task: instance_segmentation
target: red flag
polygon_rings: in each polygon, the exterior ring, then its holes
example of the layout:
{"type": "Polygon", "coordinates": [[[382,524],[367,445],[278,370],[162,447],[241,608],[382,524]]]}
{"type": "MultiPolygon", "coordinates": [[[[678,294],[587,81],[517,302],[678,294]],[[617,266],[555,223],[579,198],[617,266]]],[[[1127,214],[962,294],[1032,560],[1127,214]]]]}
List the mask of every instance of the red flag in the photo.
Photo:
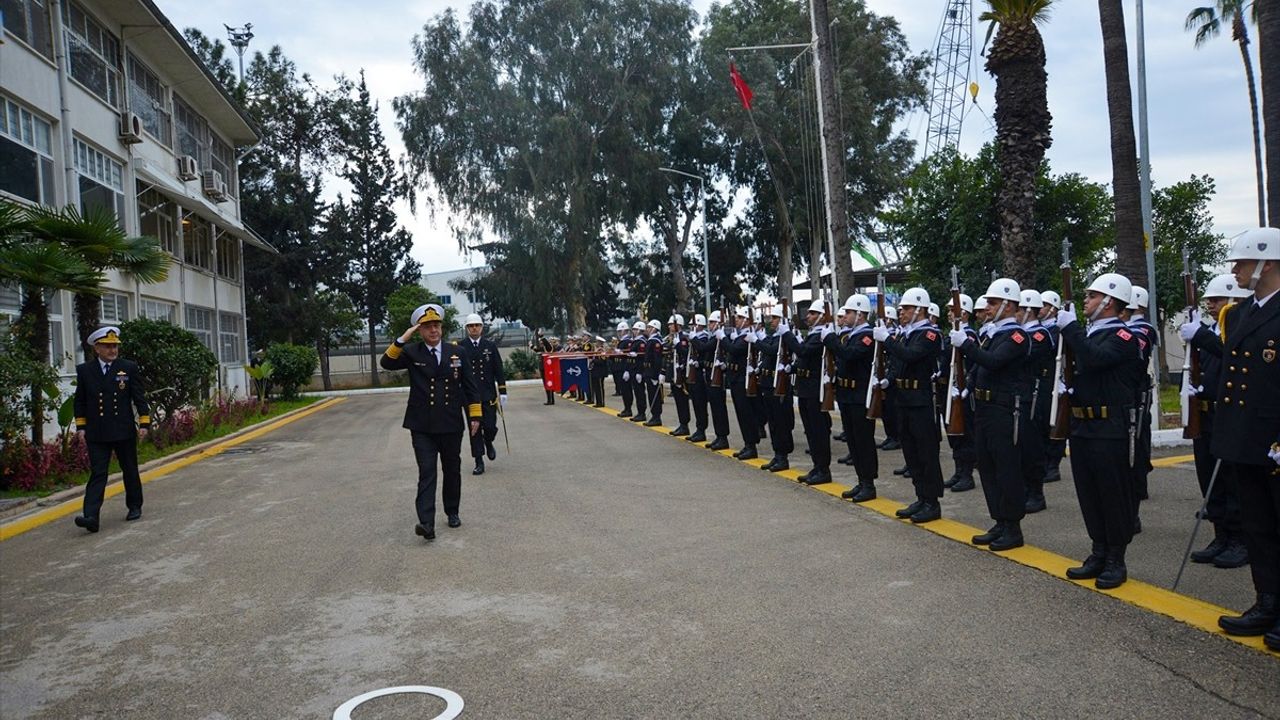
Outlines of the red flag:
{"type": "Polygon", "coordinates": [[[736,91],[743,106],[746,110],[751,110],[751,103],[753,96],[753,92],[738,72],[735,65],[731,62],[730,67],[730,75],[736,91]]]}

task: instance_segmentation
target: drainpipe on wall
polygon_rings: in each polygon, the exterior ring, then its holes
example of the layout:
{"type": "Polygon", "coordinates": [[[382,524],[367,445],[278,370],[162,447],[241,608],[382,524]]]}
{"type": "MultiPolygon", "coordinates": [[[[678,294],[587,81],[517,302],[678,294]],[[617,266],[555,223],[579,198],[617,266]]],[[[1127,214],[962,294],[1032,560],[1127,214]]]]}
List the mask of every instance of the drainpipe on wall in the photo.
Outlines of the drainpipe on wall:
{"type": "MultiPolygon", "coordinates": [[[[64,176],[62,206],[71,205],[79,208],[78,179],[74,164],[74,149],[69,99],[70,91],[68,51],[62,18],[63,0],[51,0],[48,6],[52,16],[52,41],[58,86],[59,104],[59,134],[62,146],[62,168],[64,176]]],[[[73,361],[77,353],[83,353],[78,332],[74,322],[64,322],[62,333],[65,347],[74,347],[73,361]],[[69,332],[74,341],[72,345],[65,344],[69,332]]],[[[57,291],[62,295],[65,307],[74,308],[70,292],[57,291]]],[[[63,317],[74,318],[74,312],[66,312],[63,317]]],[[[60,373],[64,366],[60,363],[58,369],[60,373]]]]}

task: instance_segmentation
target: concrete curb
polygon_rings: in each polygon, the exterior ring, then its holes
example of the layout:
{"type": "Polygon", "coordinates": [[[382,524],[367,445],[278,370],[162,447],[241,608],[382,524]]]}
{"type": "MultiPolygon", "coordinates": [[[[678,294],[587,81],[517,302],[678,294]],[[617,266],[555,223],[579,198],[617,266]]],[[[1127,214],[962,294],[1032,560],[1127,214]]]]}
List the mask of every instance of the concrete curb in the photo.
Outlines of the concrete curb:
{"type": "MultiPolygon", "coordinates": [[[[139,474],[144,473],[154,468],[203,451],[208,448],[253,431],[261,427],[315,407],[317,403],[307,405],[242,428],[234,432],[185,449],[178,452],[160,457],[139,465],[139,474]]],[[[86,485],[78,485],[57,492],[42,498],[32,498],[27,502],[15,505],[0,512],[0,521],[8,521],[39,510],[84,495],[86,485]]],[[[108,485],[122,479],[122,473],[117,472],[108,476],[108,485]]]]}

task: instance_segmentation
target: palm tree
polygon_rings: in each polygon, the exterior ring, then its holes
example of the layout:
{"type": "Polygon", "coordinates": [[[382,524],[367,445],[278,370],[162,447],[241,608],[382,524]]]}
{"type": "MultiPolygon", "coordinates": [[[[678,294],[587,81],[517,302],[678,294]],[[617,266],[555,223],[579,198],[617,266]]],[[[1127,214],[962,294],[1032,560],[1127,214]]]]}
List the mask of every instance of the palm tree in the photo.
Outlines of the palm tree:
{"type": "Polygon", "coordinates": [[[1238,44],[1244,66],[1249,97],[1254,146],[1259,226],[1266,226],[1266,198],[1258,95],[1252,61],[1248,48],[1250,41],[1244,16],[1247,5],[1252,5],[1253,18],[1256,23],[1258,5],[1240,0],[1217,0],[1216,6],[1204,6],[1195,8],[1187,17],[1185,24],[1186,30],[1195,32],[1194,47],[1199,48],[1210,39],[1219,36],[1224,24],[1231,24],[1232,40],[1238,44]]]}
{"type": "Polygon", "coordinates": [[[1045,45],[1037,26],[1046,20],[1053,0],[987,0],[989,9],[981,14],[979,20],[990,23],[987,35],[989,42],[994,32],[985,67],[996,78],[995,113],[997,148],[1002,182],[997,201],[1005,274],[1020,282],[1030,282],[1036,275],[1033,248],[1033,228],[1036,176],[1051,142],[1052,117],[1048,109],[1045,45]]]}
{"type": "MultiPolygon", "coordinates": [[[[1267,109],[1275,116],[1275,108],[1280,107],[1280,4],[1272,0],[1256,4],[1255,8],[1259,42],[1259,62],[1261,78],[1262,107],[1267,109]]],[[[1266,122],[1263,130],[1266,149],[1266,164],[1268,217],[1273,227],[1280,223],[1280,122],[1266,122]]]]}
{"type": "Polygon", "coordinates": [[[1112,187],[1114,203],[1116,242],[1116,270],[1140,286],[1151,287],[1147,274],[1146,247],[1142,221],[1141,198],[1133,114],[1133,104],[1122,0],[1099,0],[1099,15],[1102,33],[1113,175],[1112,187]]]}

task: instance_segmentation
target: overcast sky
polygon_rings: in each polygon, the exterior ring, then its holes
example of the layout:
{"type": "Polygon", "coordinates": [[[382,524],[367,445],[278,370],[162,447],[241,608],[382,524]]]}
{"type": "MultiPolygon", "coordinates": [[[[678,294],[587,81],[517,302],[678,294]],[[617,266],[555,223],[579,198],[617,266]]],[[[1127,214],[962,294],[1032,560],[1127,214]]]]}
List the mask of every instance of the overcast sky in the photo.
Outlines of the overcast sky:
{"type": "MultiPolygon", "coordinates": [[[[1194,174],[1210,174],[1217,182],[1218,194],[1211,207],[1218,231],[1230,236],[1256,224],[1256,202],[1247,96],[1239,51],[1227,33],[1197,51],[1183,25],[1186,12],[1201,1],[1146,0],[1146,29],[1151,151],[1155,186],[1170,184],[1194,174]]],[[[373,96],[381,103],[381,116],[393,153],[403,151],[389,101],[421,85],[411,66],[411,38],[426,22],[449,6],[463,13],[470,3],[441,0],[362,0],[312,0],[305,4],[251,0],[157,0],[177,28],[195,26],[216,37],[226,37],[222,25],[254,24],[251,52],[279,44],[291,59],[325,86],[336,73],[354,74],[364,67],[373,96]]],[[[1053,145],[1047,155],[1055,172],[1078,172],[1098,182],[1111,183],[1108,129],[1100,31],[1096,4],[1079,0],[1059,0],[1042,32],[1047,44],[1049,105],[1053,116],[1053,145]]],[[[421,210],[416,218],[403,211],[401,219],[415,234],[414,254],[427,273],[483,264],[479,255],[463,256],[444,221],[421,210]]],[[[866,0],[872,11],[897,17],[914,52],[932,49],[947,0],[866,0]]],[[[995,135],[992,123],[994,80],[983,70],[976,49],[971,77],[981,85],[978,104],[987,113],[971,112],[966,118],[960,149],[971,153],[995,135]]],[[[1136,52],[1134,0],[1124,3],[1131,56],[1136,52]]],[[[926,119],[921,112],[905,125],[911,136],[922,143],[926,119]]],[[[711,0],[694,0],[694,7],[703,14],[711,0]]],[[[975,43],[981,44],[986,28],[974,27],[975,43]]],[[[986,3],[974,0],[975,15],[986,3]]],[[[733,92],[726,78],[725,93],[733,92]]]]}

